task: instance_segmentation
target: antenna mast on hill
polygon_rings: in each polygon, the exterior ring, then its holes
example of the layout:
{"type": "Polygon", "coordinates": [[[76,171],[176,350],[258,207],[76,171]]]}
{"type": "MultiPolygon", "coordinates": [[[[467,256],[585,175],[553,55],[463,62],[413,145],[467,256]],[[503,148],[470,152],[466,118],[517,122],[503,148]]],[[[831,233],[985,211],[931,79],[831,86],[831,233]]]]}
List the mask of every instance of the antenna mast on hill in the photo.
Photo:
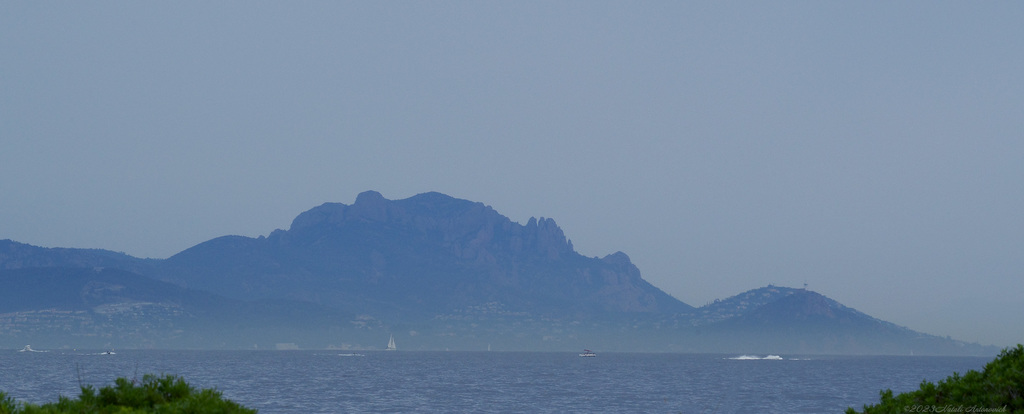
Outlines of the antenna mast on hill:
{"type": "Polygon", "coordinates": [[[803,286],[803,290],[807,290],[808,283],[805,281],[804,280],[803,286]]]}

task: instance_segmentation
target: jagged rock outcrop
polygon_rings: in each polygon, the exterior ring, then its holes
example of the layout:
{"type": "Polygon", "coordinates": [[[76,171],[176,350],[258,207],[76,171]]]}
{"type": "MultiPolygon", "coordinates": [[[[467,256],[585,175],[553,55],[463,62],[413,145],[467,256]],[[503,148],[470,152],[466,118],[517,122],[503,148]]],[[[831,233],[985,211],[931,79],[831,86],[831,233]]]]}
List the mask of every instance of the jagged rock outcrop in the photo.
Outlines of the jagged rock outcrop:
{"type": "Polygon", "coordinates": [[[346,225],[376,223],[391,227],[400,227],[415,230],[421,237],[433,237],[435,241],[445,246],[460,258],[486,260],[491,250],[504,250],[517,254],[531,254],[538,253],[550,260],[556,260],[564,255],[574,253],[572,246],[553,219],[531,218],[525,226],[519,225],[482,203],[458,199],[434,192],[421,194],[404,200],[390,201],[375,191],[368,191],[358,195],[355,203],[351,206],[339,203],[326,203],[301,214],[294,219],[288,232],[276,231],[271,237],[284,237],[290,241],[312,234],[324,237],[346,225]]]}
{"type": "Polygon", "coordinates": [[[500,303],[503,309],[552,316],[588,317],[609,312],[672,313],[686,312],[693,309],[647,283],[623,252],[599,259],[580,256],[552,218],[532,218],[524,225],[513,222],[487,205],[431,192],[392,202],[373,190],[359,194],[354,204],[326,203],[296,216],[288,230],[276,230],[266,238],[224,237],[205,242],[168,259],[158,274],[168,281],[241,299],[272,298],[298,299],[350,310],[427,315],[450,312],[487,303],[500,303]]]}

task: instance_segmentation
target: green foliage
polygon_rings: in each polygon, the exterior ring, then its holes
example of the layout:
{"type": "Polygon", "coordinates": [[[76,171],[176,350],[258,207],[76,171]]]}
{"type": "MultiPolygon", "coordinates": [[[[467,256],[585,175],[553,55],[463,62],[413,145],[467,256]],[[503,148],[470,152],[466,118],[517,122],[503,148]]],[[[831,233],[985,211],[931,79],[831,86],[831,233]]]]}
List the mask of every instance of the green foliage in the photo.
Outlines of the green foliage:
{"type": "Polygon", "coordinates": [[[2,392],[0,392],[0,414],[10,414],[14,413],[17,407],[13,399],[2,392]]]}
{"type": "MultiPolygon", "coordinates": [[[[988,363],[981,372],[971,370],[962,376],[956,373],[935,384],[923,380],[918,390],[894,396],[891,390],[880,391],[880,403],[871,406],[865,405],[863,410],[864,414],[883,413],[927,412],[963,412],[980,413],[991,412],[1024,413],[1024,345],[1018,345],[1014,348],[1004,349],[996,359],[988,363]]],[[[845,413],[852,414],[858,413],[852,408],[848,408],[845,413]]]]}
{"type": "Polygon", "coordinates": [[[82,387],[81,394],[76,401],[62,396],[56,403],[48,403],[40,406],[31,404],[18,404],[0,391],[0,414],[64,414],[69,413],[130,414],[152,413],[159,414],[180,414],[184,413],[205,414],[255,414],[256,410],[249,409],[229,400],[222,399],[220,392],[210,389],[196,390],[179,377],[168,375],[163,376],[145,375],[140,383],[123,378],[116,379],[114,384],[97,390],[91,386],[82,387]]]}

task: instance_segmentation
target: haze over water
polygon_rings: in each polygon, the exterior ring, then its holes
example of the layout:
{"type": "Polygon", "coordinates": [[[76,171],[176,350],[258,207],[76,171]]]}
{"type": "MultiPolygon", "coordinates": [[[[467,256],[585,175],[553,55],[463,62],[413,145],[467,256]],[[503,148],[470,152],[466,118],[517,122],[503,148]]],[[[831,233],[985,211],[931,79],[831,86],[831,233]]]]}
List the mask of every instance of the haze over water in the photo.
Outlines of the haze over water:
{"type": "Polygon", "coordinates": [[[649,282],[695,307],[767,284],[809,288],[875,317],[931,334],[1001,346],[1023,342],[1024,194],[1020,187],[1024,154],[1024,82],[1024,6],[1015,2],[783,3],[453,2],[405,3],[320,2],[259,4],[224,2],[62,4],[5,1],[0,10],[0,238],[47,247],[101,248],[161,259],[222,234],[260,236],[288,226],[296,214],[325,202],[351,203],[357,193],[373,189],[394,200],[431,190],[487,204],[521,224],[533,216],[554,218],[581,254],[601,257],[620,250],[628,254],[649,282]]]}
{"type": "Polygon", "coordinates": [[[739,359],[740,355],[600,353],[596,358],[581,358],[571,353],[466,352],[232,351],[119,351],[112,355],[100,355],[99,351],[52,351],[45,353],[0,352],[0,388],[20,401],[43,403],[56,400],[58,395],[77,396],[79,382],[104,386],[118,376],[131,378],[148,372],[182,375],[193,387],[216,387],[229,399],[266,413],[405,412],[526,412],[553,413],[580,412],[704,412],[733,413],[764,412],[808,413],[841,412],[847,407],[878,402],[878,390],[890,388],[897,392],[915,390],[923,379],[935,382],[957,372],[981,369],[990,358],[960,357],[854,357],[781,355],[781,359],[739,359]]]}

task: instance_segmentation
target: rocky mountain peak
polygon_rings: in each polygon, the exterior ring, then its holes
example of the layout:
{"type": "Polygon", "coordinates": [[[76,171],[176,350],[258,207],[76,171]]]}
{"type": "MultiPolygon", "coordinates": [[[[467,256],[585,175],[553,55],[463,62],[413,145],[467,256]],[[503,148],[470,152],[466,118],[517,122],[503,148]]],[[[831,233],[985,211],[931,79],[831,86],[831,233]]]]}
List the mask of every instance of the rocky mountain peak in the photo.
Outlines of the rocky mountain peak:
{"type": "Polygon", "coordinates": [[[566,238],[561,228],[557,225],[553,219],[541,217],[539,219],[531,217],[528,222],[524,227],[524,232],[527,239],[535,250],[542,253],[550,260],[557,259],[571,253],[575,253],[566,238]]]}
{"type": "Polygon", "coordinates": [[[371,221],[383,222],[388,220],[389,216],[389,201],[376,191],[366,191],[358,195],[354,203],[349,210],[351,215],[355,218],[371,221]]]}
{"type": "Polygon", "coordinates": [[[617,251],[602,258],[603,261],[609,264],[620,266],[627,265],[632,265],[631,261],[627,254],[620,251],[617,251]]]}
{"type": "Polygon", "coordinates": [[[377,303],[405,304],[408,309],[418,308],[445,311],[482,301],[499,301],[509,308],[563,314],[570,308],[583,313],[613,311],[642,312],[670,312],[691,309],[643,280],[638,270],[621,251],[602,260],[578,255],[555,220],[542,217],[529,219],[525,225],[517,224],[485,204],[431,192],[391,201],[376,191],[360,193],[353,204],[326,203],[297,215],[288,231],[276,231],[266,238],[237,240],[222,238],[206,242],[173,257],[170,261],[176,268],[165,271],[175,282],[241,298],[300,298],[327,305],[351,307],[385,291],[385,297],[371,299],[377,303]]]}
{"type": "Polygon", "coordinates": [[[356,199],[355,204],[365,204],[382,203],[387,201],[382,194],[376,191],[372,190],[367,190],[357,195],[356,199]]]}
{"type": "MultiPolygon", "coordinates": [[[[353,223],[382,223],[429,237],[437,237],[463,258],[486,257],[501,251],[508,251],[512,254],[539,253],[548,260],[570,257],[576,253],[562,230],[552,218],[532,218],[524,225],[517,224],[485,204],[456,198],[436,192],[423,193],[403,200],[388,200],[376,191],[367,191],[358,195],[354,204],[326,203],[302,213],[293,220],[289,233],[295,236],[301,233],[316,233],[344,231],[343,227],[353,223]]],[[[278,232],[275,236],[284,236],[278,232]]]]}

